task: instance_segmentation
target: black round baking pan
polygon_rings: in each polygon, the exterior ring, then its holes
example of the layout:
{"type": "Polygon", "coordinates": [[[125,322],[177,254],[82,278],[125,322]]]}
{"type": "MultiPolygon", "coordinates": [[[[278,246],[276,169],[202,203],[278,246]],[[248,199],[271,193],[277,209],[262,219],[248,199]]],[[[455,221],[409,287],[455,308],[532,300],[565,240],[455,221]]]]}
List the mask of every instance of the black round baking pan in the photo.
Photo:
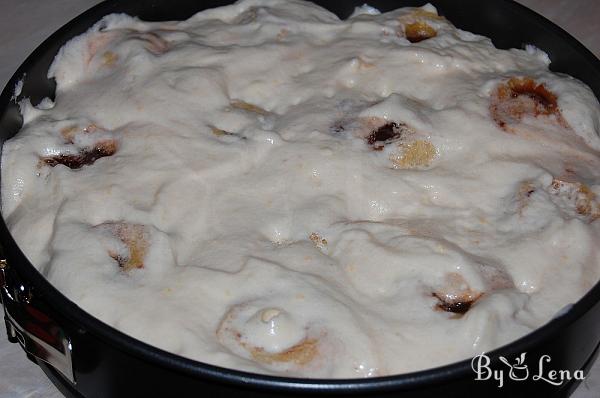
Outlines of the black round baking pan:
{"type": "MultiPolygon", "coordinates": [[[[30,263],[11,237],[4,220],[0,220],[0,240],[5,261],[0,262],[0,284],[9,339],[20,343],[65,395],[71,397],[138,397],[233,396],[248,397],[303,396],[426,397],[463,397],[467,396],[516,397],[534,396],[569,397],[580,381],[581,371],[587,372],[595,359],[600,341],[600,284],[562,314],[527,336],[487,354],[491,360],[487,367],[497,372],[486,380],[477,380],[470,359],[450,365],[413,373],[368,379],[334,380],[287,378],[252,374],[208,365],[165,352],[130,337],[92,317],[56,290],[30,263]],[[529,377],[524,380],[513,380],[509,374],[509,368],[500,361],[500,355],[512,362],[526,352],[529,377]],[[552,379],[552,371],[561,371],[559,379],[552,379]],[[499,385],[500,371],[503,376],[503,386],[499,385]]],[[[517,3],[506,0],[429,0],[445,16],[459,28],[487,36],[500,48],[520,48],[531,43],[549,53],[552,70],[574,76],[591,87],[600,99],[600,61],[568,34],[547,20],[517,3]]],[[[147,20],[182,20],[201,10],[231,3],[225,0],[108,0],[87,11],[63,27],[36,49],[17,71],[0,96],[0,135],[2,142],[16,134],[22,123],[16,102],[27,96],[35,104],[45,97],[53,97],[55,83],[47,78],[47,71],[58,49],[69,39],[84,32],[104,15],[120,11],[147,20]],[[13,98],[14,87],[23,79],[23,87],[17,98],[13,98]]],[[[314,1],[344,18],[366,0],[339,1],[314,1]]],[[[404,6],[422,6],[427,0],[370,0],[368,4],[384,11],[404,6]]]]}

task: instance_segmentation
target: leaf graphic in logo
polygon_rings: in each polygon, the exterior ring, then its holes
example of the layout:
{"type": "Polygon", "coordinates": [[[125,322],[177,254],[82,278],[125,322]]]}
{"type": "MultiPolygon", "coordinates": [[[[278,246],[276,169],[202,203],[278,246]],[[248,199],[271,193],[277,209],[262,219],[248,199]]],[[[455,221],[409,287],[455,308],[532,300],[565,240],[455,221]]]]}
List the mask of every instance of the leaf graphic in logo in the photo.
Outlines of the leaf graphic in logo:
{"type": "Polygon", "coordinates": [[[512,368],[512,366],[507,359],[503,356],[499,356],[499,360],[510,368],[512,368]]]}
{"type": "Polygon", "coordinates": [[[523,365],[525,363],[526,353],[527,352],[523,352],[520,356],[520,357],[516,359],[516,364],[519,365],[523,365]]]}

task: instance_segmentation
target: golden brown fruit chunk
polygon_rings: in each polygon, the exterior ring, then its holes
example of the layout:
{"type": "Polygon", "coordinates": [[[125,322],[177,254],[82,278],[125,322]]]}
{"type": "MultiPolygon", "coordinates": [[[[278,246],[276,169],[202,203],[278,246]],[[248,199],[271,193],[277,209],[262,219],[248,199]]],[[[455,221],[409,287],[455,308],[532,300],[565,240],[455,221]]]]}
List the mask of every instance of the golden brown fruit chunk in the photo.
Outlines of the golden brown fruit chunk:
{"type": "Polygon", "coordinates": [[[310,234],[309,238],[317,248],[321,249],[325,247],[328,243],[326,239],[325,239],[319,234],[314,232],[310,234]]]}
{"type": "MultiPolygon", "coordinates": [[[[243,329],[248,321],[244,315],[250,308],[245,304],[239,304],[230,308],[218,327],[216,333],[219,342],[235,353],[265,364],[288,364],[298,366],[307,365],[317,357],[319,353],[319,339],[305,335],[294,344],[288,347],[275,352],[268,351],[262,346],[254,344],[246,340],[243,329]]],[[[269,323],[272,319],[281,315],[283,311],[276,308],[263,308],[260,312],[260,322],[269,323]]]]}
{"type": "Polygon", "coordinates": [[[293,363],[297,365],[305,365],[312,361],[318,354],[318,341],[315,339],[305,339],[299,343],[283,351],[276,353],[270,353],[259,347],[248,347],[244,345],[246,349],[250,352],[252,358],[260,362],[269,364],[275,362],[282,362],[293,363]]]}
{"type": "Polygon", "coordinates": [[[550,187],[550,192],[555,195],[562,195],[571,201],[574,205],[576,213],[587,218],[591,223],[597,219],[600,218],[600,205],[597,200],[596,194],[586,185],[582,183],[565,181],[554,177],[550,187]]]}
{"type": "Polygon", "coordinates": [[[219,137],[224,136],[235,135],[232,133],[227,131],[216,127],[212,127],[211,131],[214,135],[219,137]]]}
{"type": "Polygon", "coordinates": [[[525,116],[530,116],[534,117],[543,116],[549,117],[554,116],[560,125],[567,127],[567,123],[563,118],[557,104],[557,96],[546,88],[544,84],[539,84],[534,80],[530,78],[520,78],[512,77],[508,82],[499,84],[492,95],[490,105],[490,111],[492,118],[499,127],[509,132],[514,132],[509,125],[517,123],[525,116]]]}
{"type": "Polygon", "coordinates": [[[466,313],[481,295],[474,297],[470,296],[466,296],[458,297],[450,299],[448,297],[439,295],[438,293],[431,294],[440,301],[436,304],[436,308],[443,311],[462,315],[466,313]]]}
{"type": "Polygon", "coordinates": [[[406,24],[404,28],[405,37],[412,43],[416,43],[436,36],[437,34],[436,30],[424,21],[417,21],[412,23],[406,24]]]}
{"type": "Polygon", "coordinates": [[[103,64],[107,66],[111,66],[115,64],[118,60],[118,55],[115,53],[111,51],[107,51],[102,54],[102,58],[103,64]]]}
{"type": "Polygon", "coordinates": [[[428,141],[424,140],[417,140],[403,145],[401,145],[402,151],[400,154],[393,154],[390,158],[396,168],[405,169],[409,169],[425,167],[429,166],[437,153],[435,146],[428,141]]]}
{"type": "Polygon", "coordinates": [[[436,309],[461,315],[466,313],[471,307],[484,293],[476,292],[471,290],[462,276],[457,273],[449,273],[446,278],[446,286],[442,289],[432,293],[432,296],[438,299],[438,303],[436,305],[436,309]]]}
{"type": "Polygon", "coordinates": [[[373,150],[379,151],[383,150],[385,145],[401,138],[403,132],[406,125],[401,123],[389,122],[379,127],[371,132],[366,138],[367,143],[372,146],[373,150]]]}
{"type": "Polygon", "coordinates": [[[82,148],[78,153],[72,154],[63,154],[41,157],[41,162],[51,167],[55,167],[59,164],[65,165],[71,169],[78,169],[84,166],[93,164],[97,159],[113,155],[117,149],[117,144],[113,139],[99,142],[90,148],[82,148]]]}
{"type": "Polygon", "coordinates": [[[262,108],[256,105],[248,103],[243,101],[235,100],[236,101],[232,101],[230,105],[234,108],[254,113],[261,115],[267,115],[269,112],[262,108]]]}
{"type": "Polygon", "coordinates": [[[144,259],[149,246],[147,229],[144,225],[124,223],[105,223],[100,226],[106,228],[117,238],[123,242],[127,247],[129,252],[127,256],[111,251],[109,255],[116,260],[119,265],[125,272],[134,269],[139,269],[144,267],[144,259]]]}

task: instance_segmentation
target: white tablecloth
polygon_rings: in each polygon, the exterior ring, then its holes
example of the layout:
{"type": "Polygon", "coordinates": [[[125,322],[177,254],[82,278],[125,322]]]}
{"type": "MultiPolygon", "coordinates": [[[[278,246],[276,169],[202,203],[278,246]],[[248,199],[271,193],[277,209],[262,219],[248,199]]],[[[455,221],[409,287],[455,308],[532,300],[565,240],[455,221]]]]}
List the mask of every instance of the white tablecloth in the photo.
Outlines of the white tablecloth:
{"type": "MultiPolygon", "coordinates": [[[[0,0],[0,82],[1,88],[28,54],[45,38],[66,22],[98,2],[100,0],[0,0]]],[[[3,325],[0,322],[0,398],[61,398],[60,394],[48,380],[40,369],[28,361],[18,345],[8,343],[3,325]]],[[[600,8],[600,3],[596,0],[521,0],[526,4],[562,25],[566,30],[575,35],[598,55],[600,51],[600,8]]],[[[598,361],[591,373],[575,394],[574,398],[600,398],[600,361],[598,361]]]]}

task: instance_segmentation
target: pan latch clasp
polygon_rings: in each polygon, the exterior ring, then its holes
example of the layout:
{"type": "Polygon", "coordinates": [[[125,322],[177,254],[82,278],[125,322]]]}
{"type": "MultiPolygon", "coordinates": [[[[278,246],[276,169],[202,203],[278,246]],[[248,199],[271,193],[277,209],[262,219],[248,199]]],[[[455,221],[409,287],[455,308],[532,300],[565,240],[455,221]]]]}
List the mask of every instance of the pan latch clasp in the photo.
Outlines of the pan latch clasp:
{"type": "Polygon", "coordinates": [[[40,300],[36,300],[33,290],[21,281],[16,272],[10,268],[5,259],[0,261],[0,298],[4,308],[4,316],[9,342],[19,343],[28,356],[42,361],[50,365],[71,382],[75,383],[72,361],[72,346],[71,341],[60,326],[48,316],[40,300]]]}

